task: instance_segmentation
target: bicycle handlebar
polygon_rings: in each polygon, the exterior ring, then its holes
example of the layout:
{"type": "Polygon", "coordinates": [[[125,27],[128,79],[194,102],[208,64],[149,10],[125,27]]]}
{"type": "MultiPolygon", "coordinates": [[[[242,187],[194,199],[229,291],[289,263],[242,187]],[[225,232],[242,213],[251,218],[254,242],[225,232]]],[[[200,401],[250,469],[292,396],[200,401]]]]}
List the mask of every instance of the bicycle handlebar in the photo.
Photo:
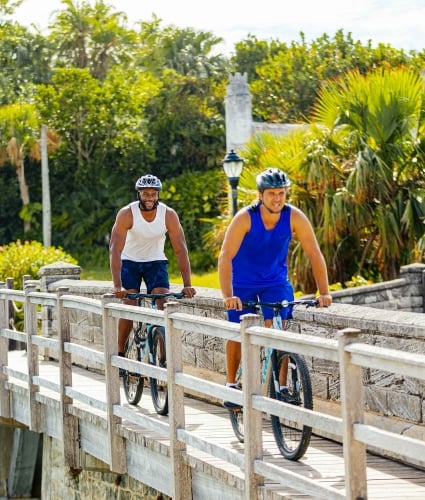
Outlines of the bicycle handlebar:
{"type": "Polygon", "coordinates": [[[150,298],[157,299],[161,298],[172,297],[180,299],[184,298],[185,296],[182,292],[178,292],[156,293],[146,293],[141,292],[137,293],[131,293],[127,294],[127,297],[132,300],[134,300],[140,298],[150,298]]]}
{"type": "Polygon", "coordinates": [[[319,304],[318,300],[314,299],[306,299],[302,300],[297,300],[289,301],[285,300],[278,302],[270,302],[252,301],[244,302],[242,303],[244,307],[251,307],[260,306],[269,307],[275,309],[281,309],[286,308],[291,306],[302,305],[309,307],[315,307],[319,304]]]}

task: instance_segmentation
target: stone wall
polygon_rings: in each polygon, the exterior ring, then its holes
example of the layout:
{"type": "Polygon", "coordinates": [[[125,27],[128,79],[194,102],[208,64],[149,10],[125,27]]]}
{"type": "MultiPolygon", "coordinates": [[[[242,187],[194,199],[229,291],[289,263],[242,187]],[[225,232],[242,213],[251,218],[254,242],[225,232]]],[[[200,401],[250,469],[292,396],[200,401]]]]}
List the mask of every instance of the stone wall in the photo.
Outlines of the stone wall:
{"type": "Polygon", "coordinates": [[[57,499],[61,498],[68,499],[103,499],[142,500],[167,500],[169,497],[130,477],[126,474],[122,475],[110,471],[109,466],[96,458],[82,452],[83,467],[77,470],[64,467],[63,462],[63,444],[59,441],[44,434],[43,439],[42,492],[41,499],[57,499]]]}

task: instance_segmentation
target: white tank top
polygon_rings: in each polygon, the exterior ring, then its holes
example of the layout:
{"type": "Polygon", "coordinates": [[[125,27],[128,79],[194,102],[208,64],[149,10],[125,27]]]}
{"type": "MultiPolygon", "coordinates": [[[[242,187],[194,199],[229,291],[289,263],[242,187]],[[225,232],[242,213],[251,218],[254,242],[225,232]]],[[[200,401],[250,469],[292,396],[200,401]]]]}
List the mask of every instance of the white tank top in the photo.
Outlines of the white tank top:
{"type": "Polygon", "coordinates": [[[146,262],[160,260],[167,260],[164,250],[167,229],[165,221],[166,205],[160,202],[158,203],[155,219],[151,222],[146,221],[141,214],[138,201],[134,201],[129,204],[132,212],[133,220],[132,228],[127,232],[126,241],[121,256],[121,260],[129,260],[139,262],[146,262]]]}

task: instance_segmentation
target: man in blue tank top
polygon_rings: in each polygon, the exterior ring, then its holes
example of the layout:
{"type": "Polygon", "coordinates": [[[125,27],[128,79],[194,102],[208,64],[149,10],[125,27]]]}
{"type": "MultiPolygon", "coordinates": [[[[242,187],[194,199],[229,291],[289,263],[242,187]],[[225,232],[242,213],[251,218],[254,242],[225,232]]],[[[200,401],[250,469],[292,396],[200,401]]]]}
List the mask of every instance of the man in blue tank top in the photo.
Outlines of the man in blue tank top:
{"type": "MultiPolygon", "coordinates": [[[[218,262],[218,270],[220,285],[229,321],[239,322],[241,315],[253,311],[243,308],[242,302],[255,301],[275,302],[285,300],[290,301],[294,299],[293,287],[288,277],[287,261],[289,244],[294,233],[309,258],[319,293],[318,299],[319,307],[331,306],[332,299],[328,289],[327,268],[324,257],[320,249],[311,224],[305,214],[297,208],[286,203],[287,192],[290,185],[287,175],[278,168],[269,168],[257,176],[258,202],[241,210],[235,215],[226,232],[218,262]]],[[[236,377],[241,357],[241,346],[239,342],[227,341],[226,349],[227,386],[237,388],[236,377]]],[[[273,312],[272,308],[262,308],[266,327],[272,326],[273,312]]],[[[284,308],[281,312],[283,319],[288,319],[292,312],[284,308]]],[[[290,397],[285,397],[287,390],[284,384],[282,388],[283,399],[290,402],[290,397]]],[[[229,402],[225,402],[226,407],[232,408],[237,406],[229,402]]]]}

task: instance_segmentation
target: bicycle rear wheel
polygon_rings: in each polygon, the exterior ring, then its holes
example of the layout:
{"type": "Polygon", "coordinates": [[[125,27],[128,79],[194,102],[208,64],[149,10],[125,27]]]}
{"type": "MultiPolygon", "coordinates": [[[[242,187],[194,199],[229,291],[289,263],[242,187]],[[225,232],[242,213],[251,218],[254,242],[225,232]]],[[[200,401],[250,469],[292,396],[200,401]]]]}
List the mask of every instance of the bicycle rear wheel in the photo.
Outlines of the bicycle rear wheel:
{"type": "MultiPolygon", "coordinates": [[[[163,368],[167,368],[166,357],[165,334],[165,327],[153,327],[152,332],[152,350],[150,358],[150,363],[163,368]]],[[[168,415],[168,391],[167,382],[154,378],[150,378],[151,396],[154,407],[157,413],[161,415],[168,415]]]]}
{"type": "MultiPolygon", "coordinates": [[[[287,385],[291,404],[297,405],[309,409],[313,408],[312,392],[310,375],[304,358],[297,354],[292,354],[283,352],[279,352],[277,356],[277,368],[279,374],[281,369],[286,369],[287,373],[287,385]]],[[[312,431],[311,427],[298,424],[297,422],[273,415],[271,415],[272,428],[276,443],[280,451],[285,458],[295,461],[300,459],[305,453],[309,445],[312,431]]],[[[276,393],[273,381],[273,377],[271,377],[269,388],[269,398],[282,400],[281,395],[276,393]]]]}
{"type": "MultiPolygon", "coordinates": [[[[138,404],[142,396],[144,384],[144,377],[139,374],[130,372],[126,370],[123,376],[123,385],[126,398],[129,404],[134,405],[138,404]]],[[[125,346],[125,358],[141,361],[140,349],[137,343],[142,335],[143,325],[139,323],[130,333],[125,346]]]]}

